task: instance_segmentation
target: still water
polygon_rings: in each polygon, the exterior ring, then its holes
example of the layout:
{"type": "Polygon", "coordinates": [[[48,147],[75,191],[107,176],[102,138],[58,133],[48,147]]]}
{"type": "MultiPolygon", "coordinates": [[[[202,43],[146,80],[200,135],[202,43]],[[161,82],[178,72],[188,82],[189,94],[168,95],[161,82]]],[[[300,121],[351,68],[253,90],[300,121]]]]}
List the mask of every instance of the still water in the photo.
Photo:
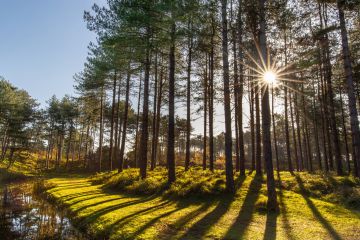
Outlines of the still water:
{"type": "Polygon", "coordinates": [[[56,208],[34,193],[33,189],[34,183],[30,182],[24,182],[20,183],[13,183],[3,186],[0,190],[0,239],[3,240],[18,239],[22,240],[33,239],[39,239],[43,240],[48,239],[86,239],[72,225],[69,219],[65,216],[64,212],[56,208]]]}

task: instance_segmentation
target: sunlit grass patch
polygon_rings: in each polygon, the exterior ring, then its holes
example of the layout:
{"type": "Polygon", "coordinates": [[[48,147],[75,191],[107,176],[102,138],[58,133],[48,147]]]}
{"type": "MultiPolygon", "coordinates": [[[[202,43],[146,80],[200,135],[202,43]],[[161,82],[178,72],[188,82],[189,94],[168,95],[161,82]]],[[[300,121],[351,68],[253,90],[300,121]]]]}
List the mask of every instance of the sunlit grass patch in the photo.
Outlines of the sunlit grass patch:
{"type": "MultiPolygon", "coordinates": [[[[191,184],[190,177],[195,183],[204,182],[214,182],[223,179],[223,174],[220,170],[213,179],[207,171],[197,176],[203,170],[193,169],[186,173],[181,169],[176,173],[179,180],[175,189],[168,188],[161,194],[145,194],[129,195],[130,190],[123,191],[116,188],[109,188],[99,182],[92,184],[94,179],[78,178],[60,178],[48,180],[54,187],[46,192],[61,205],[63,205],[70,213],[77,226],[96,238],[125,239],[270,239],[358,239],[360,230],[360,214],[359,209],[346,208],[345,206],[324,200],[320,197],[311,196],[301,189],[312,187],[306,182],[307,174],[302,173],[294,176],[285,172],[281,172],[282,188],[278,188],[278,199],[280,211],[276,214],[266,212],[266,179],[254,177],[254,173],[242,178],[236,176],[238,188],[236,195],[231,195],[223,193],[208,197],[192,197],[194,187],[180,189],[191,184]],[[180,192],[185,191],[187,198],[164,194],[171,190],[180,196],[180,192]],[[293,187],[284,187],[287,183],[293,187]]],[[[149,173],[149,178],[157,179],[161,182],[166,182],[166,170],[158,169],[153,173],[149,173]]],[[[137,169],[130,169],[125,171],[126,175],[133,174],[130,186],[137,186],[134,182],[139,182],[137,169]]],[[[111,182],[116,186],[120,174],[111,173],[111,177],[106,180],[105,184],[111,182]]],[[[322,179],[320,175],[308,182],[322,179]]]]}

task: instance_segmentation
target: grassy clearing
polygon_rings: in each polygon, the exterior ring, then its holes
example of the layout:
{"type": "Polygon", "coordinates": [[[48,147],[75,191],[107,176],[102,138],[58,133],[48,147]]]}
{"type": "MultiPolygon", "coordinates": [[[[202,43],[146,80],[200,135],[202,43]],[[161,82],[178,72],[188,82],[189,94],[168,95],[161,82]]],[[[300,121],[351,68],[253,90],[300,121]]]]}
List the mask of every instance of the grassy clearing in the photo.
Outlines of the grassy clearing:
{"type": "MultiPolygon", "coordinates": [[[[85,230],[93,237],[99,239],[107,238],[114,239],[285,239],[360,239],[360,209],[355,205],[350,208],[342,204],[334,203],[328,195],[336,196],[335,192],[336,186],[345,181],[346,186],[356,184],[351,188],[358,189],[359,185],[354,179],[348,178],[350,182],[334,177],[336,184],[329,181],[329,186],[333,186],[329,194],[323,194],[317,196],[309,194],[311,188],[318,185],[315,180],[324,178],[318,174],[312,181],[307,174],[298,174],[293,176],[285,172],[280,174],[282,187],[278,189],[279,213],[267,213],[265,208],[266,198],[266,186],[264,180],[254,177],[253,173],[243,178],[237,178],[238,190],[234,196],[219,193],[223,187],[214,187],[222,184],[223,175],[219,172],[214,179],[210,179],[211,184],[203,191],[204,195],[196,197],[189,197],[199,189],[195,187],[206,178],[206,172],[203,177],[198,177],[194,171],[190,182],[185,179],[179,179],[174,188],[163,187],[164,183],[161,170],[157,170],[151,178],[158,179],[156,187],[152,184],[139,183],[140,179],[132,178],[125,184],[126,178],[114,173],[103,174],[92,178],[55,178],[47,181],[50,187],[47,191],[49,198],[68,209],[76,225],[85,230]],[[168,195],[183,197],[169,198],[168,195]],[[161,192],[163,194],[148,194],[161,192]],[[179,188],[186,187],[187,191],[179,188]],[[138,193],[131,195],[127,192],[138,193]]],[[[184,177],[183,173],[179,169],[178,178],[184,177]]],[[[127,170],[123,175],[131,175],[131,170],[127,170]]]]}

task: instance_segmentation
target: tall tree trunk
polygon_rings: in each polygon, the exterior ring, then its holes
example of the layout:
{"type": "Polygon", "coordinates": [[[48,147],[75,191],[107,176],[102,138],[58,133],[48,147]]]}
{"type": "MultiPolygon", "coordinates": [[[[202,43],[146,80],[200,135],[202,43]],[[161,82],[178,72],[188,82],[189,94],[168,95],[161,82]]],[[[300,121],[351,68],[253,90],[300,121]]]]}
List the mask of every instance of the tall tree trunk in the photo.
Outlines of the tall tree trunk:
{"type": "Polygon", "coordinates": [[[85,144],[84,159],[84,168],[88,168],[88,151],[89,143],[90,129],[90,125],[88,122],[87,127],[85,140],[85,144]]]}
{"type": "Polygon", "coordinates": [[[100,173],[102,170],[102,166],[103,144],[103,123],[104,103],[104,99],[106,99],[106,98],[103,86],[101,88],[100,106],[100,124],[99,141],[99,169],[100,173]]]}
{"type": "MultiPolygon", "coordinates": [[[[237,118],[238,132],[238,140],[240,159],[240,164],[239,162],[240,168],[240,175],[245,175],[245,163],[246,159],[245,154],[244,140],[243,125],[243,106],[242,108],[243,102],[243,90],[245,82],[243,73],[244,71],[243,66],[241,63],[239,66],[239,83],[238,102],[238,114],[237,118]]],[[[242,0],[239,0],[238,3],[239,4],[238,11],[238,20],[237,18],[238,26],[238,36],[237,41],[239,45],[238,51],[239,53],[239,59],[242,61],[244,57],[243,56],[242,46],[243,42],[243,33],[242,10],[242,0]]]]}
{"type": "Polygon", "coordinates": [[[116,159],[117,160],[119,156],[120,136],[121,130],[121,126],[119,125],[120,117],[120,104],[121,86],[121,77],[119,80],[119,83],[117,97],[115,120],[115,127],[114,131],[115,131],[114,137],[115,141],[114,146],[115,146],[114,153],[114,159],[116,159]]]}
{"type": "Polygon", "coordinates": [[[186,109],[187,113],[186,114],[186,145],[185,164],[185,168],[186,172],[189,168],[190,162],[190,147],[191,127],[191,77],[192,57],[193,40],[192,33],[192,23],[189,19],[188,26],[189,35],[188,40],[188,52],[187,79],[187,87],[186,92],[187,90],[186,97],[186,109]]]}
{"type": "Polygon", "coordinates": [[[314,80],[312,83],[313,92],[314,94],[312,103],[313,113],[313,123],[314,135],[316,147],[316,153],[318,165],[320,170],[322,170],[323,169],[322,164],[322,159],[321,154],[319,141],[318,122],[316,114],[316,106],[315,101],[316,103],[315,96],[316,92],[315,87],[314,80]]]}
{"type": "Polygon", "coordinates": [[[306,109],[307,109],[305,100],[304,85],[302,85],[302,94],[301,98],[302,102],[303,122],[305,122],[302,124],[306,127],[302,128],[304,129],[304,137],[306,144],[305,146],[304,144],[304,148],[306,148],[307,152],[307,160],[310,172],[314,171],[313,170],[313,157],[311,147],[309,134],[308,119],[306,115],[306,109]]]}
{"type": "Polygon", "coordinates": [[[212,172],[214,169],[214,163],[215,159],[214,152],[214,132],[213,134],[214,126],[214,95],[214,59],[215,55],[214,46],[214,40],[216,32],[216,27],[214,18],[212,15],[212,25],[211,46],[209,64],[209,168],[212,172]]]}
{"type": "Polygon", "coordinates": [[[250,125],[251,143],[251,158],[252,156],[251,163],[251,171],[254,171],[255,169],[255,159],[256,155],[255,142],[255,132],[254,105],[254,87],[253,80],[250,80],[251,77],[249,77],[249,89],[250,89],[249,93],[250,105],[250,125]]]}
{"type": "Polygon", "coordinates": [[[327,150],[329,168],[331,170],[333,170],[333,159],[332,148],[331,135],[330,130],[331,130],[329,122],[328,98],[327,85],[326,79],[327,75],[326,65],[324,62],[323,58],[325,57],[324,55],[320,53],[320,59],[323,65],[322,70],[323,71],[321,81],[321,96],[322,104],[323,112],[322,110],[324,123],[326,141],[328,146],[327,150]]]}
{"type": "Polygon", "coordinates": [[[236,139],[235,150],[236,155],[235,168],[236,172],[240,172],[240,162],[239,141],[239,128],[238,130],[239,120],[238,122],[239,115],[242,115],[242,112],[239,112],[239,105],[238,107],[239,101],[239,87],[238,64],[237,50],[236,43],[237,43],[236,38],[236,31],[234,27],[232,27],[232,38],[233,47],[232,45],[233,57],[234,78],[234,98],[235,118],[235,141],[236,139]]]}
{"type": "Polygon", "coordinates": [[[158,85],[158,52],[156,52],[155,55],[155,67],[154,65],[155,71],[155,78],[154,91],[153,110],[152,131],[152,140],[151,159],[150,170],[154,170],[155,166],[155,159],[156,153],[155,153],[157,149],[156,148],[155,140],[156,130],[156,118],[157,112],[156,114],[157,107],[157,103],[158,85]]]}
{"type": "Polygon", "coordinates": [[[65,167],[66,169],[68,168],[68,164],[70,156],[70,152],[72,144],[73,130],[73,126],[70,126],[69,135],[68,142],[66,150],[66,163],[65,167]]]}
{"type": "Polygon", "coordinates": [[[256,128],[256,175],[262,175],[261,156],[261,133],[260,114],[260,109],[259,96],[260,88],[256,82],[255,84],[255,118],[256,124],[255,122],[256,128]]]}
{"type": "Polygon", "coordinates": [[[112,103],[111,117],[110,124],[110,142],[109,153],[109,157],[110,171],[112,171],[113,165],[113,160],[114,154],[113,147],[114,131],[115,113],[115,105],[116,95],[117,77],[116,71],[115,69],[113,82],[112,103]]]}
{"type": "Polygon", "coordinates": [[[325,129],[326,137],[328,145],[328,154],[329,168],[330,170],[334,170],[333,159],[334,158],[333,153],[333,148],[331,138],[331,134],[332,136],[331,130],[329,118],[328,101],[328,95],[329,94],[325,93],[326,85],[328,85],[324,82],[323,86],[324,90],[323,100],[324,102],[323,107],[324,105],[324,111],[325,129]]]}
{"type": "Polygon", "coordinates": [[[272,98],[272,105],[271,103],[272,108],[271,113],[272,111],[272,117],[273,131],[274,145],[276,157],[276,163],[277,171],[281,170],[280,169],[279,162],[278,149],[277,138],[276,129],[275,120],[274,103],[274,89],[272,86],[271,90],[272,98]]]}
{"type": "Polygon", "coordinates": [[[134,147],[135,149],[135,159],[136,167],[140,167],[140,164],[138,158],[138,150],[139,128],[140,110],[141,95],[142,89],[142,83],[141,74],[140,77],[140,82],[139,87],[138,100],[137,113],[136,126],[135,143],[134,147]]]}
{"type": "MultiPolygon", "coordinates": [[[[284,96],[285,122],[285,136],[286,146],[288,165],[288,170],[293,173],[292,156],[291,158],[290,139],[289,127],[288,110],[288,86],[287,88],[288,83],[286,82],[285,81],[284,90],[284,96]]],[[[285,65],[287,65],[287,38],[286,29],[284,30],[285,54],[285,65]]]]}
{"type": "Polygon", "coordinates": [[[81,159],[81,155],[83,142],[84,135],[85,123],[84,124],[80,124],[82,125],[81,130],[79,142],[78,147],[78,161],[80,164],[81,159]]]}
{"type": "Polygon", "coordinates": [[[224,102],[225,124],[225,157],[226,171],[225,169],[226,175],[226,188],[228,192],[234,192],[235,189],[233,175],[232,149],[232,137],[231,118],[230,95],[230,86],[229,71],[228,48],[228,31],[227,8],[227,0],[221,0],[222,18],[222,44],[223,66],[223,70],[224,92],[224,102]]]}
{"type": "Polygon", "coordinates": [[[120,172],[123,170],[124,162],[125,143],[126,139],[127,131],[128,115],[129,109],[129,96],[130,90],[131,70],[131,64],[129,61],[129,63],[126,80],[126,86],[125,101],[124,116],[123,114],[122,128],[121,143],[119,157],[119,165],[118,172],[120,172]]]}
{"type": "MultiPolygon", "coordinates": [[[[294,115],[293,106],[292,95],[293,94],[289,93],[290,112],[291,119],[292,137],[293,137],[294,149],[295,161],[297,164],[298,160],[298,147],[296,137],[295,125],[294,120],[294,115]]],[[[290,162],[289,165],[289,171],[292,172],[290,169],[290,162]]],[[[291,168],[293,171],[292,162],[291,164],[291,168]]]]}
{"type": "Polygon", "coordinates": [[[340,95],[340,102],[342,125],[342,129],[344,141],[345,146],[346,158],[348,173],[349,175],[351,171],[350,160],[349,150],[347,132],[346,126],[346,122],[344,110],[343,105],[342,90],[341,87],[339,91],[340,95]]]}
{"type": "Polygon", "coordinates": [[[344,63],[344,69],[346,78],[348,98],[349,103],[348,103],[350,115],[350,119],[352,136],[352,143],[354,151],[355,156],[353,156],[354,165],[354,169],[353,174],[358,178],[360,174],[359,168],[360,158],[360,134],[358,116],[356,105],[356,101],[353,78],[352,67],[349,48],[347,33],[346,25],[343,7],[343,1],[337,0],[337,4],[339,16],[341,32],[342,44],[342,48],[344,63]]]}
{"type": "MultiPolygon", "coordinates": [[[[328,34],[326,33],[323,37],[323,55],[325,78],[327,87],[326,90],[326,94],[329,107],[330,128],[331,128],[333,144],[334,144],[334,155],[336,163],[337,172],[338,176],[343,174],[342,165],[342,157],[340,144],[339,139],[334,106],[334,96],[332,84],[332,69],[330,60],[331,56],[329,44],[328,34]]],[[[324,19],[325,28],[328,28],[327,24],[326,9],[327,4],[323,3],[324,18],[323,18],[320,10],[321,24],[321,29],[323,29],[323,24],[322,20],[324,19]]],[[[331,157],[330,165],[333,169],[333,162],[331,157]]]]}
{"type": "Polygon", "coordinates": [[[159,134],[160,126],[161,108],[163,92],[163,87],[164,83],[163,78],[163,68],[161,64],[160,76],[160,80],[158,94],[157,107],[156,114],[157,112],[156,121],[156,130],[154,142],[155,146],[154,147],[155,150],[154,155],[155,163],[154,161],[154,166],[156,166],[157,155],[158,145],[159,134]]]}
{"type": "Polygon", "coordinates": [[[169,52],[169,112],[168,133],[167,154],[168,176],[168,183],[170,184],[174,182],[176,178],[175,171],[175,43],[176,25],[173,21],[171,28],[171,40],[169,52]]]}
{"type": "Polygon", "coordinates": [[[232,25],[234,12],[233,14],[233,1],[231,1],[230,20],[230,25],[232,41],[233,63],[233,70],[234,96],[235,122],[234,120],[235,132],[235,157],[236,155],[235,164],[235,171],[238,172],[240,171],[240,158],[239,141],[238,118],[241,113],[239,111],[239,105],[238,107],[239,102],[238,97],[239,99],[239,83],[238,66],[237,45],[237,37],[236,30],[235,26],[232,25]]]}
{"type": "Polygon", "coordinates": [[[206,55],[206,61],[205,66],[206,66],[204,78],[204,124],[203,129],[204,133],[203,144],[203,170],[205,170],[207,166],[207,114],[208,104],[207,106],[208,100],[208,58],[206,55]]]}
{"type": "MultiPolygon", "coordinates": [[[[294,109],[296,125],[297,140],[298,142],[299,150],[298,154],[299,158],[295,160],[297,171],[301,171],[304,165],[304,161],[303,148],[303,146],[305,151],[305,146],[302,145],[301,140],[301,130],[302,126],[300,124],[300,108],[298,102],[298,95],[296,91],[298,91],[296,88],[294,95],[294,109]]],[[[303,137],[304,138],[305,138],[304,134],[303,137]]]]}
{"type": "Polygon", "coordinates": [[[145,179],[147,175],[147,170],[148,142],[148,135],[149,113],[149,92],[150,70],[150,42],[149,44],[150,38],[150,31],[151,30],[147,29],[148,39],[147,48],[146,46],[145,67],[144,85],[143,102],[143,107],[141,127],[140,146],[141,146],[140,151],[139,161],[140,171],[140,175],[142,179],[145,179]]]}
{"type": "MultiPolygon", "coordinates": [[[[268,211],[272,211],[277,209],[277,203],[275,187],[275,182],[274,178],[272,158],[271,137],[271,118],[270,114],[269,93],[269,86],[265,86],[262,90],[263,90],[262,103],[262,115],[263,149],[263,153],[265,161],[266,168],[267,182],[267,196],[268,194],[267,207],[268,211]]],[[[259,6],[260,26],[259,37],[260,47],[262,55],[263,60],[269,67],[270,63],[266,61],[268,61],[266,41],[266,22],[265,17],[266,13],[265,10],[265,6],[266,0],[259,0],[259,6]]]]}

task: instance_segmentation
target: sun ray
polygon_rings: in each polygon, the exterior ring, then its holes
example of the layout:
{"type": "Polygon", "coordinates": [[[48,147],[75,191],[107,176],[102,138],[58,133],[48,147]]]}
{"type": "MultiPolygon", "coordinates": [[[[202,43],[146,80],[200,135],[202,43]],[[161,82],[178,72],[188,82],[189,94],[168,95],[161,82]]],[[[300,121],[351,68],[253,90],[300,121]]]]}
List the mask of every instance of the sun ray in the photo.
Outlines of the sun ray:
{"type": "Polygon", "coordinates": [[[305,80],[301,80],[288,78],[283,78],[279,77],[276,79],[289,82],[303,83],[307,82],[305,80]]]}
{"type": "Polygon", "coordinates": [[[257,69],[252,67],[245,63],[241,61],[240,60],[240,64],[242,64],[242,65],[247,67],[252,70],[260,74],[263,74],[263,72],[262,72],[257,69]]]}
{"type": "Polygon", "coordinates": [[[245,53],[256,66],[263,71],[264,71],[264,69],[255,59],[246,49],[242,48],[245,53]]]}
{"type": "Polygon", "coordinates": [[[261,51],[257,43],[258,42],[255,42],[255,46],[257,50],[258,55],[261,61],[261,62],[265,69],[266,71],[266,64],[264,59],[261,53],[261,51]]]}

